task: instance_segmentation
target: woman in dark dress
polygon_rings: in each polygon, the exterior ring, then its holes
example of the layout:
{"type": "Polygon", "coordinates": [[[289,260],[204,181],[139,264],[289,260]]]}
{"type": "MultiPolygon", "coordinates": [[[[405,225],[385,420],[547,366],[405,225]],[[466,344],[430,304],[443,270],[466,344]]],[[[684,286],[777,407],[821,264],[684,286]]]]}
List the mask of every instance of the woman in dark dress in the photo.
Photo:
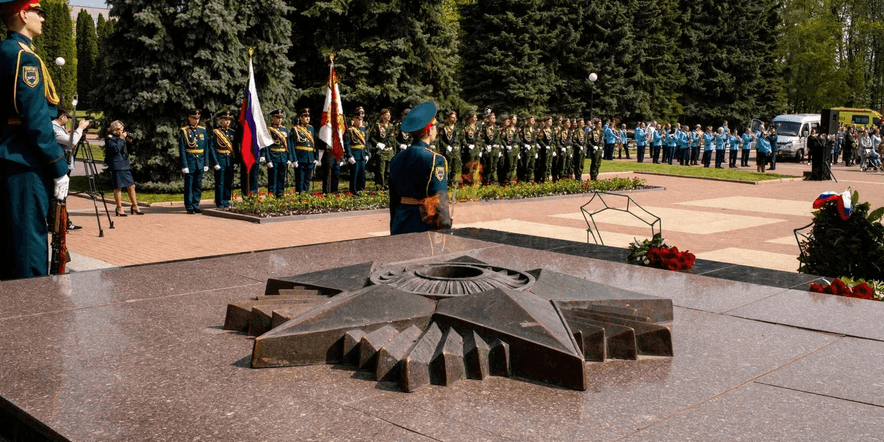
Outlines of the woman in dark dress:
{"type": "Polygon", "coordinates": [[[138,209],[134,182],[130,170],[130,164],[126,148],[126,139],[128,135],[124,130],[124,127],[121,121],[115,120],[110,124],[109,131],[105,141],[105,161],[112,176],[112,182],[117,216],[127,216],[122,208],[121,195],[121,189],[126,187],[131,203],[131,213],[139,215],[145,214],[138,209]]]}

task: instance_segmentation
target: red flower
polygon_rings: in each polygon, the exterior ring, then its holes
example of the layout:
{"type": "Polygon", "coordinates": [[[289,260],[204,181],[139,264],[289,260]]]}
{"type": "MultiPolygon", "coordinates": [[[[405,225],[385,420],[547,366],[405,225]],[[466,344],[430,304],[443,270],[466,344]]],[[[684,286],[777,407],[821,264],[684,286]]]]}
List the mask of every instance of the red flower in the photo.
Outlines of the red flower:
{"type": "Polygon", "coordinates": [[[831,287],[833,295],[852,297],[852,293],[850,289],[846,285],[844,282],[839,279],[832,280],[831,287]]]}
{"type": "Polygon", "coordinates": [[[687,253],[682,253],[684,254],[680,254],[677,260],[679,264],[680,270],[686,270],[690,268],[691,264],[690,259],[687,253]]]}
{"type": "Polygon", "coordinates": [[[679,264],[677,260],[668,260],[664,262],[664,268],[669,269],[667,270],[675,271],[679,270],[679,264]]]}
{"type": "Polygon", "coordinates": [[[874,298],[874,291],[867,283],[861,283],[853,287],[853,293],[855,297],[862,299],[866,299],[870,300],[874,298]]]}
{"type": "Polygon", "coordinates": [[[821,284],[811,283],[810,286],[810,291],[816,293],[823,293],[825,292],[825,288],[826,287],[821,284]]]}
{"type": "Polygon", "coordinates": [[[832,285],[828,285],[823,288],[823,293],[828,294],[834,294],[833,288],[832,285]]]}

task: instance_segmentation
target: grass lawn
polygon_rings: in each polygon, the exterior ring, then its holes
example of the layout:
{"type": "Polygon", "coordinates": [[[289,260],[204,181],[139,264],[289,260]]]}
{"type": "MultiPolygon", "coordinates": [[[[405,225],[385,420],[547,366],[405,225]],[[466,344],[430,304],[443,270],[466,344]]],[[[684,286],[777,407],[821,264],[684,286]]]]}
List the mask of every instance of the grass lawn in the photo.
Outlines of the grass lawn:
{"type": "MultiPolygon", "coordinates": [[[[735,169],[723,168],[725,169],[706,168],[699,166],[686,166],[662,164],[644,163],[617,161],[603,161],[599,172],[645,172],[662,173],[681,176],[700,177],[706,177],[753,182],[786,178],[792,178],[793,176],[770,173],[759,173],[755,171],[754,164],[751,168],[735,169]]],[[[587,160],[584,171],[589,171],[589,162],[587,160]]]]}

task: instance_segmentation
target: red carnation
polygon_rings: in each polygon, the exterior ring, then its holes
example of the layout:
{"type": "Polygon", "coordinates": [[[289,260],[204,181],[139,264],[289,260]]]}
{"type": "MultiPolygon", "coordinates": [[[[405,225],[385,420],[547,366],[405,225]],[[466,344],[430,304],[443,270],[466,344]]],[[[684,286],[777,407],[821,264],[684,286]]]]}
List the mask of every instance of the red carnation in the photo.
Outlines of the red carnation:
{"type": "Polygon", "coordinates": [[[832,285],[828,285],[823,288],[823,293],[828,294],[835,294],[833,290],[833,289],[832,285]]]}
{"type": "Polygon", "coordinates": [[[845,283],[839,279],[834,279],[831,284],[832,293],[836,295],[843,296],[851,297],[852,293],[845,283]]]}
{"type": "Polygon", "coordinates": [[[816,293],[824,293],[825,291],[825,287],[821,284],[811,283],[810,286],[810,291],[816,293]]]}
{"type": "Polygon", "coordinates": [[[874,296],[874,291],[867,283],[861,283],[853,287],[853,293],[855,297],[862,299],[866,299],[871,300],[874,296]]]}
{"type": "Polygon", "coordinates": [[[679,263],[675,260],[668,260],[664,262],[664,267],[669,270],[674,271],[680,270],[679,269],[679,263]]]}

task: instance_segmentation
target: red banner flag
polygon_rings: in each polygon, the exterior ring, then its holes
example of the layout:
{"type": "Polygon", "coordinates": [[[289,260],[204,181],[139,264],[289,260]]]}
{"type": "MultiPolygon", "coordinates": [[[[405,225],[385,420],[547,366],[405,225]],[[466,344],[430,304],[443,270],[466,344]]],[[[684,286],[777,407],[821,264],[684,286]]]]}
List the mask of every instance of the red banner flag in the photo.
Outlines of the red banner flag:
{"type": "Polygon", "coordinates": [[[330,58],[330,73],[327,85],[327,92],[321,120],[321,127],[319,131],[319,138],[332,148],[331,153],[336,161],[341,161],[344,152],[342,139],[345,126],[341,99],[334,68],[333,55],[330,58]]]}

